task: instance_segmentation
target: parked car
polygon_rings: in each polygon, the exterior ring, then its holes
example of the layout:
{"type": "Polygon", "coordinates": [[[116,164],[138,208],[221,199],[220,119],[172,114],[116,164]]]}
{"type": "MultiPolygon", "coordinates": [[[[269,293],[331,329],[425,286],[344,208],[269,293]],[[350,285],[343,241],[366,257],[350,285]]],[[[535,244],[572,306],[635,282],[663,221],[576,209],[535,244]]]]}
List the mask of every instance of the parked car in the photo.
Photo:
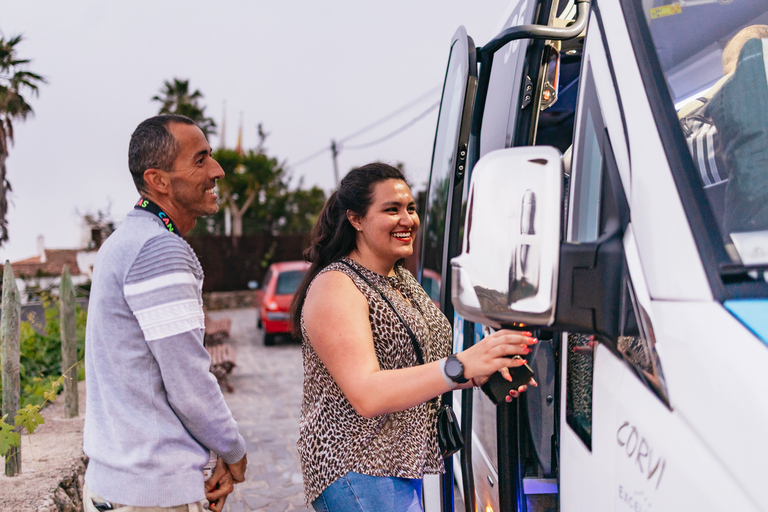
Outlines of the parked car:
{"type": "Polygon", "coordinates": [[[292,332],[289,309],[294,294],[309,268],[309,263],[302,261],[285,261],[271,264],[263,281],[256,291],[256,304],[258,308],[258,314],[257,327],[264,330],[264,344],[268,346],[275,345],[276,336],[292,332]]]}

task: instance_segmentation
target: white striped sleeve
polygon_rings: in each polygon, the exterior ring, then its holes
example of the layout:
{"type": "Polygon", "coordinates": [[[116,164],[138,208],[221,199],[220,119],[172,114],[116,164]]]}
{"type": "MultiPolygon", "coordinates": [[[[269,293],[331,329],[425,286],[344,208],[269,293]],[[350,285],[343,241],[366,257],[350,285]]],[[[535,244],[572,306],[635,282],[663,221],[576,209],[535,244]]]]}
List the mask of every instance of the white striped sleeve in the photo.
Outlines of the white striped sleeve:
{"type": "Polygon", "coordinates": [[[148,241],[139,253],[134,263],[126,276],[123,286],[124,295],[147,341],[156,341],[192,331],[201,338],[204,330],[204,315],[201,298],[202,274],[194,257],[180,239],[166,236],[148,241]]]}
{"type": "Polygon", "coordinates": [[[126,284],[124,287],[124,294],[126,297],[150,292],[174,285],[180,285],[187,284],[197,286],[198,282],[194,275],[188,272],[176,272],[163,275],[132,284],[126,284]]]}
{"type": "Polygon", "coordinates": [[[204,329],[204,314],[197,300],[191,299],[162,304],[133,312],[134,313],[144,334],[147,341],[151,341],[169,337],[196,329],[204,329]]]}

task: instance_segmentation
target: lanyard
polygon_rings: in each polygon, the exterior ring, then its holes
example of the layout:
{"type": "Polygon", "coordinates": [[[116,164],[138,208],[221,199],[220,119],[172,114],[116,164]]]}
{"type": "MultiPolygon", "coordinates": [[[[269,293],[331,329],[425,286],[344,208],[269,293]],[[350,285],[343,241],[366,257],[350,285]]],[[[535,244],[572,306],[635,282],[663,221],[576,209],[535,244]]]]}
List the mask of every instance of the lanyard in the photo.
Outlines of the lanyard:
{"type": "Polygon", "coordinates": [[[141,197],[134,207],[134,209],[145,210],[158,216],[162,221],[170,232],[174,233],[181,237],[182,236],[171,219],[160,207],[150,200],[141,197]]]}

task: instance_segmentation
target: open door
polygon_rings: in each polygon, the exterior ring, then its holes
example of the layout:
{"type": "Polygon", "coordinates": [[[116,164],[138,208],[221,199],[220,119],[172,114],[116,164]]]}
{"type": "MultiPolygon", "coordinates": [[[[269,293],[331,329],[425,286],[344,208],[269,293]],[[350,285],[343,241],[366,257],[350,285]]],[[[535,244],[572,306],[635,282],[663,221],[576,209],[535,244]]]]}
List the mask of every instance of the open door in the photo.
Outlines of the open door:
{"type": "MultiPolygon", "coordinates": [[[[454,350],[462,348],[463,342],[459,325],[462,320],[455,317],[450,295],[450,259],[459,253],[461,205],[468,151],[469,130],[477,84],[477,68],[475,46],[463,27],[459,27],[452,39],[433,150],[431,170],[422,225],[419,279],[423,286],[428,284],[446,317],[454,323],[454,350]]],[[[446,470],[438,485],[435,479],[425,478],[425,511],[432,512],[440,510],[454,512],[453,482],[454,478],[453,459],[447,459],[446,470]]],[[[460,398],[453,407],[461,418],[460,398]]],[[[448,393],[442,397],[447,403],[451,403],[452,394],[448,393]]]]}

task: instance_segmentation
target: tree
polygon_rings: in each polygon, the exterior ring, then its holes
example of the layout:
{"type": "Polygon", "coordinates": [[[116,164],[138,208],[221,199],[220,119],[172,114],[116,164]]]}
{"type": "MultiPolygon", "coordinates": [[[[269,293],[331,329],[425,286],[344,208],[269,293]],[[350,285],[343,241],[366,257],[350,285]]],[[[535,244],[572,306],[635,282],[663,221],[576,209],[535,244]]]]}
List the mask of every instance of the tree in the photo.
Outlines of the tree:
{"type": "Polygon", "coordinates": [[[75,211],[82,218],[84,226],[88,229],[90,236],[88,244],[88,249],[98,249],[108,236],[112,234],[116,228],[116,224],[111,213],[111,200],[105,210],[97,209],[95,213],[90,211],[83,213],[78,210],[75,211]]]}
{"type": "Polygon", "coordinates": [[[14,141],[13,121],[18,120],[25,120],[28,116],[33,114],[33,110],[22,94],[28,93],[37,96],[39,84],[46,83],[45,77],[26,70],[27,65],[32,61],[28,59],[22,59],[17,56],[17,46],[23,39],[22,34],[6,39],[0,36],[0,246],[8,240],[7,218],[8,206],[8,194],[11,190],[11,185],[7,178],[6,161],[9,154],[9,147],[14,141]]]}
{"type": "Polygon", "coordinates": [[[213,153],[214,159],[218,161],[225,173],[225,177],[217,181],[222,199],[232,214],[232,236],[243,236],[243,218],[246,213],[266,190],[280,185],[284,172],[283,168],[275,158],[270,158],[261,150],[256,151],[250,150],[244,153],[227,149],[219,149],[213,153]]]}
{"type": "Polygon", "coordinates": [[[223,148],[214,151],[213,156],[225,171],[225,176],[217,181],[222,207],[218,213],[205,218],[204,222],[197,223],[190,233],[194,235],[215,234],[225,234],[226,215],[232,215],[232,237],[265,232],[273,234],[296,234],[310,232],[326,200],[325,192],[317,186],[305,191],[302,187],[303,180],[299,181],[298,187],[292,191],[290,187],[292,178],[284,165],[268,155],[264,144],[269,134],[258,124],[259,141],[256,148],[244,152],[238,148],[234,150],[223,148]]]}
{"type": "Polygon", "coordinates": [[[245,221],[249,226],[258,226],[259,230],[269,232],[273,234],[297,234],[310,232],[316,221],[319,213],[326,201],[325,192],[317,186],[307,189],[303,189],[303,178],[294,191],[290,189],[291,179],[289,175],[276,186],[265,189],[261,208],[253,208],[249,211],[245,221]]]}
{"type": "Polygon", "coordinates": [[[190,93],[189,80],[181,80],[174,77],[173,82],[165,81],[159,95],[154,96],[151,100],[160,102],[162,105],[158,114],[176,114],[183,115],[193,120],[204,133],[206,137],[216,133],[216,124],[213,119],[205,115],[205,107],[199,104],[204,95],[198,90],[190,93]]]}

